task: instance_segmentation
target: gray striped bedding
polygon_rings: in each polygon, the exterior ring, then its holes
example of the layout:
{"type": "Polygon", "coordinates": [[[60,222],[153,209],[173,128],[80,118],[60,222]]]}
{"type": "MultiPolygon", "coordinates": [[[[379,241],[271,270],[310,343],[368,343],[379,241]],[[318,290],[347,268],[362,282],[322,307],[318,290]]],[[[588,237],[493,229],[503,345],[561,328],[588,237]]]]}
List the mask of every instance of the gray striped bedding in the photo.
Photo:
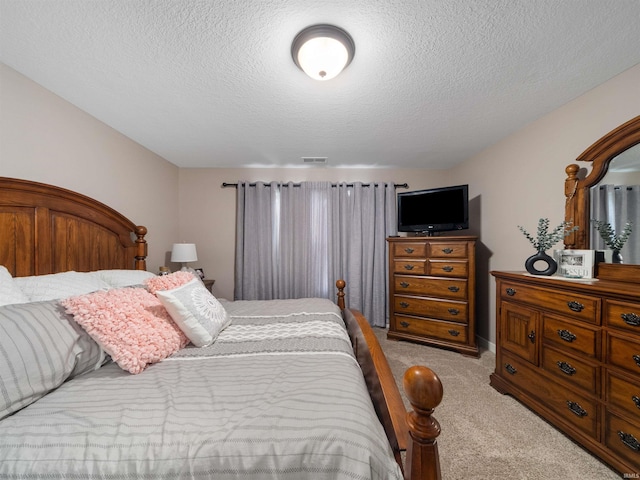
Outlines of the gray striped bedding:
{"type": "Polygon", "coordinates": [[[188,347],[137,375],[129,375],[113,363],[69,381],[36,402],[0,422],[0,478],[59,479],[282,479],[402,479],[367,392],[359,367],[355,361],[338,307],[328,300],[306,299],[262,302],[224,302],[233,321],[211,346],[203,348],[188,347]]]}

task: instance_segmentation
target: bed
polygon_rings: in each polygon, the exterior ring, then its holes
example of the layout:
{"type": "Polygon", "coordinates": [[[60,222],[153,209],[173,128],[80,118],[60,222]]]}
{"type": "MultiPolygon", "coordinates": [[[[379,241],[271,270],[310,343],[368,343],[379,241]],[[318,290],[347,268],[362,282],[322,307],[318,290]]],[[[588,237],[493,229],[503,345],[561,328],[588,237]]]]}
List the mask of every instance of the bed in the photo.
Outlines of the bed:
{"type": "MultiPolygon", "coordinates": [[[[133,375],[122,366],[116,350],[109,350],[80,319],[79,310],[72,310],[69,290],[44,298],[43,291],[58,288],[59,279],[73,284],[73,299],[96,299],[118,294],[141,304],[136,295],[154,296],[139,284],[156,282],[146,274],[146,230],[100,202],[74,192],[41,183],[0,177],[0,262],[9,277],[0,290],[18,285],[13,295],[23,295],[22,301],[0,306],[0,325],[22,330],[51,327],[43,319],[52,318],[67,330],[46,333],[47,361],[24,361],[1,380],[0,396],[7,405],[9,376],[20,377],[19,369],[37,368],[37,373],[25,380],[35,384],[38,376],[48,385],[38,394],[14,403],[0,422],[0,478],[131,478],[426,479],[441,478],[436,439],[441,429],[431,414],[442,398],[442,386],[436,374],[424,366],[412,366],[403,377],[404,390],[413,408],[407,412],[384,354],[365,318],[358,312],[345,308],[345,282],[337,281],[337,304],[324,299],[218,302],[227,322],[208,345],[197,347],[171,330],[162,340],[179,344],[167,358],[144,365],[133,375]],[[73,359],[54,380],[42,372],[56,362],[50,358],[66,336],[71,336],[73,359]],[[47,289],[38,281],[47,279],[47,289]]],[[[169,305],[159,316],[168,318],[169,305]]]]}

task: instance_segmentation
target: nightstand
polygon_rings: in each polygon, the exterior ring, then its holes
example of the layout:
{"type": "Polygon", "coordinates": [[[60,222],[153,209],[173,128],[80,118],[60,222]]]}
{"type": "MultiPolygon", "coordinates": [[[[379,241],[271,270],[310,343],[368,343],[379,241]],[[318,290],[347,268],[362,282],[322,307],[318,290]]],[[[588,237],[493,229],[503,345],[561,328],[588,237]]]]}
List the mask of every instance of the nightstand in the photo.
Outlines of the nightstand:
{"type": "Polygon", "coordinates": [[[206,288],[210,291],[212,291],[212,286],[214,285],[215,281],[214,279],[204,279],[202,280],[206,288]]]}

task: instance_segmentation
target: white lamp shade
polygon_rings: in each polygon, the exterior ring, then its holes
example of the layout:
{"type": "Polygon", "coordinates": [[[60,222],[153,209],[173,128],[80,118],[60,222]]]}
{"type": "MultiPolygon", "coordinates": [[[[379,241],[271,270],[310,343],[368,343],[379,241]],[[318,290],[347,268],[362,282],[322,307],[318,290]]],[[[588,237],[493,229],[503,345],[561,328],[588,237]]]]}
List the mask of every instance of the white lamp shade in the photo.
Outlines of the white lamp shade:
{"type": "Polygon", "coordinates": [[[349,56],[345,45],[336,39],[327,37],[316,37],[309,40],[301,46],[298,52],[298,62],[304,72],[312,78],[316,80],[325,81],[334,78],[343,70],[347,63],[349,56]]]}
{"type": "Polygon", "coordinates": [[[177,262],[181,263],[197,261],[196,245],[191,243],[177,243],[173,244],[171,258],[171,262],[177,262]]]}

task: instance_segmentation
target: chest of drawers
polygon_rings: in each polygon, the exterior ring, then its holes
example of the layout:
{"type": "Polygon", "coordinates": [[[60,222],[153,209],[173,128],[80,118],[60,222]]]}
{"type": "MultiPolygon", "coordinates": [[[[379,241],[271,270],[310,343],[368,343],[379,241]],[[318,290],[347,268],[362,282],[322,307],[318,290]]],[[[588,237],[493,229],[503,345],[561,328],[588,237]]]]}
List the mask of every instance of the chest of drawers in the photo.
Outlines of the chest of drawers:
{"type": "Polygon", "coordinates": [[[390,317],[389,338],[406,340],[455,350],[468,355],[478,356],[475,323],[475,237],[467,236],[446,237],[389,237],[390,307],[390,317]]]}
{"type": "Polygon", "coordinates": [[[604,280],[574,281],[506,272],[492,272],[496,279],[496,336],[496,370],[491,376],[491,385],[499,391],[513,396],[621,473],[636,475],[640,473],[640,284],[604,280]]]}

